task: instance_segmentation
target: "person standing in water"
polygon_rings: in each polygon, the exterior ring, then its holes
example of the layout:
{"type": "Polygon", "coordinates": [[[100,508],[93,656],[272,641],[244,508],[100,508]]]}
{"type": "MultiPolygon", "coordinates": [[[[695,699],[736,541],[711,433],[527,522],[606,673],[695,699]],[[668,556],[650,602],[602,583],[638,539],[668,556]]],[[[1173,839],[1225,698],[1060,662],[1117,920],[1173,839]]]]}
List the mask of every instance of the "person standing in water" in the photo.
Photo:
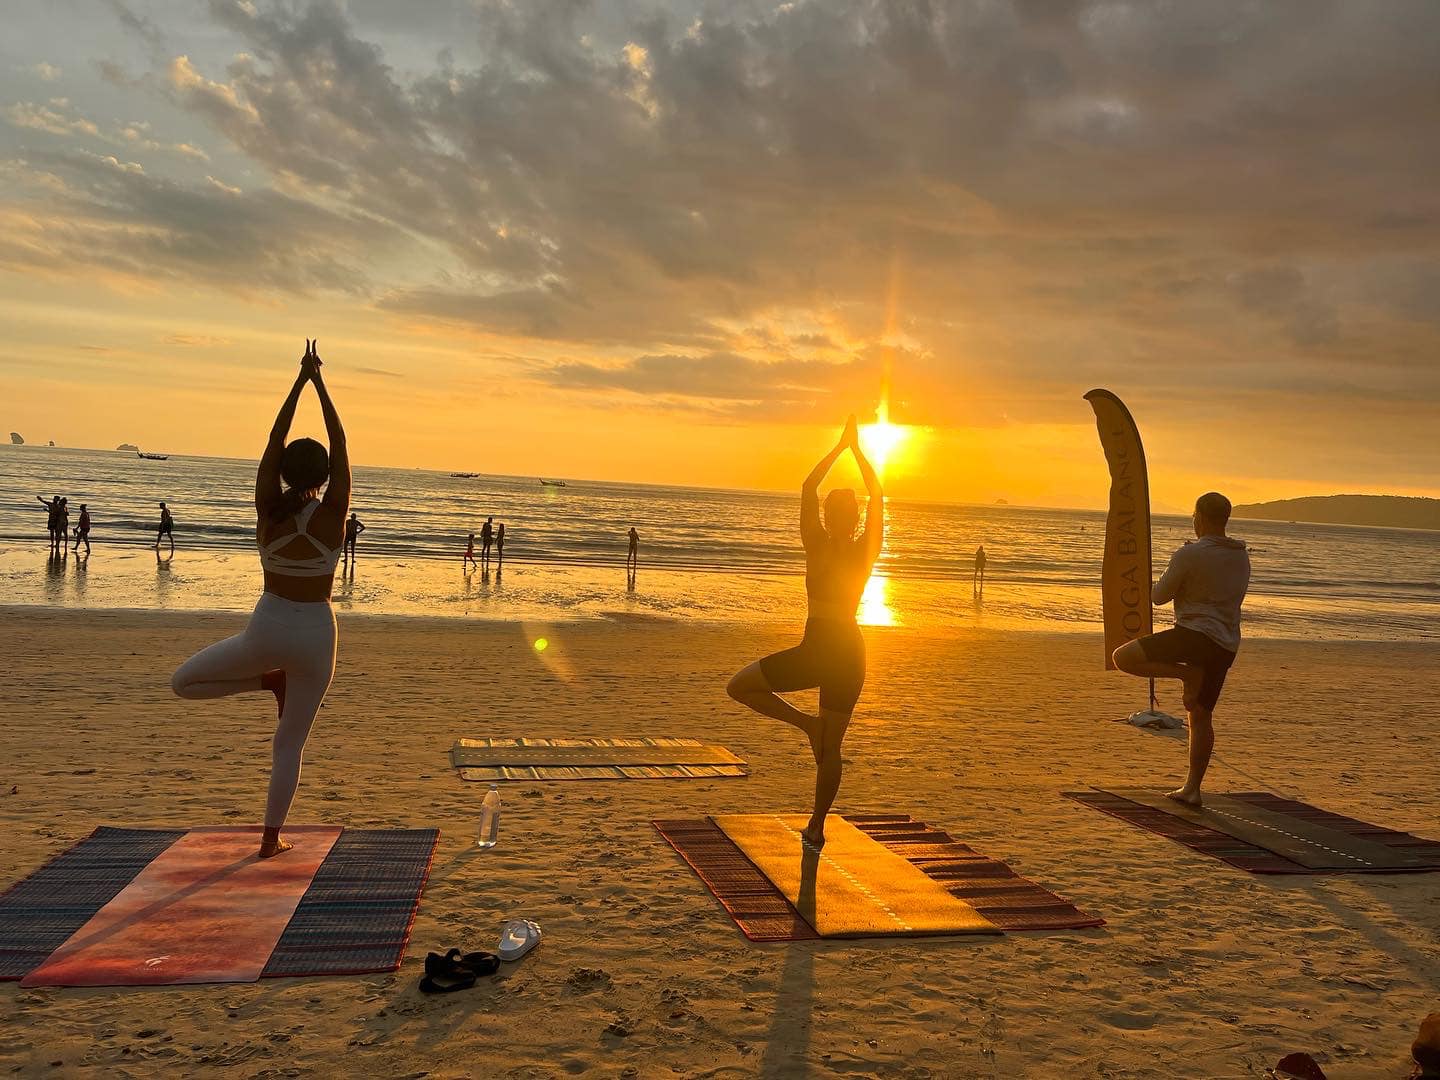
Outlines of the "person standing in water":
{"type": "Polygon", "coordinates": [[[638,560],[639,534],[633,525],[629,530],[628,537],[628,549],[626,565],[627,569],[627,584],[633,588],[638,572],[638,560]]]}
{"type": "Polygon", "coordinates": [[[1156,605],[1175,602],[1175,626],[1117,647],[1112,659],[1118,669],[1140,677],[1177,679],[1183,681],[1183,702],[1189,717],[1188,771],[1184,784],[1167,795],[1190,806],[1202,806],[1201,786],[1212,755],[1214,743],[1213,712],[1240,644],[1241,609],[1250,578],[1250,563],[1245,543],[1226,534],[1232,503],[1222,495],[1211,491],[1197,499],[1192,522],[1197,541],[1189,541],[1173,555],[1165,572],[1152,588],[1152,600],[1156,605]]]}
{"type": "Polygon", "coordinates": [[[90,542],[88,538],[91,530],[91,519],[87,504],[81,503],[79,517],[75,532],[74,549],[77,554],[82,543],[84,543],[87,559],[91,552],[90,542]]]}
{"type": "Polygon", "coordinates": [[[462,571],[468,565],[473,568],[478,568],[478,564],[475,557],[474,547],[475,541],[475,532],[468,533],[467,547],[462,557],[462,571]]]}
{"type": "Polygon", "coordinates": [[[982,544],[975,553],[974,568],[974,573],[972,581],[972,591],[977,597],[983,594],[987,555],[982,544]]]}
{"type": "Polygon", "coordinates": [[[343,561],[354,562],[356,555],[356,542],[358,535],[366,530],[366,526],[358,518],[353,511],[345,524],[343,561]]]}
{"type": "Polygon", "coordinates": [[[503,568],[503,562],[505,539],[505,524],[502,522],[497,524],[494,540],[496,550],[497,562],[499,568],[503,568]]]}
{"type": "Polygon", "coordinates": [[[298,375],[277,416],[258,469],[256,483],[257,538],[265,588],[245,630],[198,653],[182,664],[171,679],[175,694],[188,699],[206,699],[259,691],[273,692],[280,712],[272,746],[272,765],[259,856],[269,858],[293,846],[280,836],[298,785],[305,742],[333,677],[336,654],[336,623],[330,600],[335,571],[341,556],[351,489],[351,476],[345,431],[321,375],[321,362],[313,342],[308,342],[298,375]],[[286,442],[298,401],[307,383],[315,388],[327,431],[329,450],[313,439],[301,438],[286,442]]]}
{"type": "Polygon", "coordinates": [[[806,587],[809,611],[801,644],[764,658],[740,671],[726,687],[731,697],[760,714],[789,723],[807,734],[817,767],[813,814],[801,837],[815,848],[823,846],[825,818],[838,792],[842,775],[841,746],[866,677],[865,646],[856,618],[857,607],[883,543],[884,518],[883,493],[877,475],[861,449],[855,418],[851,415],[837,444],[814,468],[802,485],[800,531],[806,557],[806,587]],[[845,450],[852,452],[868,493],[864,532],[856,534],[860,514],[853,489],[832,489],[825,499],[823,525],[818,494],[820,483],[845,450]],[[812,688],[819,688],[819,715],[803,713],[777,695],[812,688]]]}
{"type": "Polygon", "coordinates": [[[488,567],[494,532],[493,523],[493,517],[488,517],[482,527],[480,535],[482,544],[481,561],[488,567]]]}
{"type": "Polygon", "coordinates": [[[160,518],[154,548],[157,553],[162,539],[169,539],[169,554],[174,555],[174,545],[173,532],[174,522],[173,517],[167,506],[166,502],[162,501],[158,504],[160,508],[160,518]]]}
{"type": "Polygon", "coordinates": [[[61,514],[62,497],[58,495],[47,501],[43,496],[37,495],[36,498],[45,506],[47,513],[47,532],[49,545],[53,552],[57,547],[57,534],[60,542],[64,542],[64,533],[57,533],[61,514]]]}

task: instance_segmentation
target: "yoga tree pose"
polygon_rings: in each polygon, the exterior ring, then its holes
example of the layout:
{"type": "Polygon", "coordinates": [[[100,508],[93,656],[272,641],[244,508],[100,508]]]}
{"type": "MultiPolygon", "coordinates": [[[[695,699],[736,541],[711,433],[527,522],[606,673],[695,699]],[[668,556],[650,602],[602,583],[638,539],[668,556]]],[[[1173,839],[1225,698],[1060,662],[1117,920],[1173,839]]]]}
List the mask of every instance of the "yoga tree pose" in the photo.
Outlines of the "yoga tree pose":
{"type": "Polygon", "coordinates": [[[244,632],[196,653],[176,671],[171,682],[175,693],[184,698],[205,699],[263,690],[274,693],[280,714],[272,745],[272,764],[260,856],[269,858],[293,846],[279,836],[298,786],[303,748],[333,676],[336,652],[336,624],[330,600],[335,570],[340,559],[352,482],[344,429],[321,376],[321,359],[309,340],[296,380],[279,412],[258,469],[256,487],[257,532],[265,589],[244,632]],[[311,438],[286,441],[298,401],[307,383],[314,385],[328,434],[329,450],[311,438]]]}
{"type": "Polygon", "coordinates": [[[824,844],[824,820],[838,792],[842,775],[841,746],[865,680],[865,646],[855,616],[864,588],[883,543],[884,518],[883,493],[877,475],[861,449],[855,419],[851,415],[837,444],[814,468],[802,486],[800,532],[806,555],[806,586],[809,611],[801,644],[748,665],[728,683],[729,696],[760,714],[791,724],[807,734],[817,766],[813,815],[801,836],[816,848],[824,844]],[[860,513],[853,489],[834,489],[826,495],[822,525],[818,488],[835,462],[848,449],[853,453],[869,496],[864,531],[856,536],[860,513]],[[803,713],[778,695],[810,688],[819,688],[819,715],[803,713]]]}

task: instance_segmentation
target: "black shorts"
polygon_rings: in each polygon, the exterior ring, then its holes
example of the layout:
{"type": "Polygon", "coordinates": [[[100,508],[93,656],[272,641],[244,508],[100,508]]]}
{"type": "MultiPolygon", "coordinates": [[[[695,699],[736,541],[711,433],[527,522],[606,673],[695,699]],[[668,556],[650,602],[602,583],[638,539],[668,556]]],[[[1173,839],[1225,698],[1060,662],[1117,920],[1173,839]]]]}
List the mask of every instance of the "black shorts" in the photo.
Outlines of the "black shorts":
{"type": "Polygon", "coordinates": [[[865,679],[865,649],[863,637],[856,623],[838,620],[811,618],[807,621],[802,642],[798,646],[767,656],[760,661],[761,670],[772,690],[783,693],[818,688],[820,707],[824,710],[847,714],[852,713],[861,694],[865,679]]]}
{"type": "Polygon", "coordinates": [[[1236,654],[1224,648],[1203,633],[1187,627],[1178,626],[1168,630],[1140,638],[1139,643],[1147,659],[1158,662],[1180,664],[1200,668],[1205,674],[1198,697],[1199,703],[1208,710],[1213,710],[1217,704],[1229,670],[1234,661],[1236,654]]]}

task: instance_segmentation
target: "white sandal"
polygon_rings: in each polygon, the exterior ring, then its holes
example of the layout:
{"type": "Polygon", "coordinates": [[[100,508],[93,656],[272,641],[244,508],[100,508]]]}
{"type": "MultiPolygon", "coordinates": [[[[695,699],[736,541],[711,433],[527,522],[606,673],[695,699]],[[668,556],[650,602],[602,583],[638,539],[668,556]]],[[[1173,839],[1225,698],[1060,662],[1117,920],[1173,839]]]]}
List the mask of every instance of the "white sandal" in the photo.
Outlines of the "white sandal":
{"type": "Polygon", "coordinates": [[[536,922],[526,919],[512,919],[503,924],[500,940],[496,951],[501,961],[509,962],[516,961],[535,948],[540,942],[542,934],[541,929],[536,922]]]}

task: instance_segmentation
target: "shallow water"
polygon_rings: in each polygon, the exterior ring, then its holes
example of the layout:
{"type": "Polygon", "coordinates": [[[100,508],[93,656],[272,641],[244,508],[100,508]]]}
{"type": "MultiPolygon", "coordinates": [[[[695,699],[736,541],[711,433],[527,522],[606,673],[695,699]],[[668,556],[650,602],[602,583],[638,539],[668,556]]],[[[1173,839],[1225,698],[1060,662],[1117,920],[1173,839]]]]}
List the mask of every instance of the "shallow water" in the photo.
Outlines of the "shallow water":
{"type": "MultiPolygon", "coordinates": [[[[336,602],[343,609],[382,613],[538,620],[571,617],[656,617],[728,622],[795,622],[803,617],[803,563],[796,533],[797,495],[571,481],[563,488],[541,486],[537,478],[481,476],[470,480],[417,470],[356,468],[354,507],[366,525],[358,571],[336,584],[336,602]],[[467,535],[489,515],[507,524],[504,572],[464,574],[459,561],[467,535]],[[633,524],[641,535],[641,565],[636,589],[625,588],[626,531],[633,524]]],[[[128,453],[4,446],[0,460],[0,573],[5,602],[72,606],[247,610],[262,587],[254,550],[253,461],[184,457],[145,462],[128,453]],[[44,510],[35,495],[67,494],[75,522],[81,501],[92,509],[94,554],[87,560],[47,557],[44,510]],[[176,514],[176,556],[159,562],[150,549],[161,498],[176,514]]],[[[861,606],[861,619],[870,625],[1093,629],[1098,623],[1103,514],[1099,512],[895,502],[887,505],[887,545],[861,606]],[[989,558],[983,602],[972,596],[973,552],[983,542],[989,558]]],[[[1435,638],[1440,602],[1440,533],[1236,520],[1231,531],[1251,543],[1254,578],[1246,608],[1247,634],[1289,638],[1409,640],[1435,638]]],[[[1155,518],[1156,571],[1188,534],[1189,519],[1169,516],[1155,518]]]]}

